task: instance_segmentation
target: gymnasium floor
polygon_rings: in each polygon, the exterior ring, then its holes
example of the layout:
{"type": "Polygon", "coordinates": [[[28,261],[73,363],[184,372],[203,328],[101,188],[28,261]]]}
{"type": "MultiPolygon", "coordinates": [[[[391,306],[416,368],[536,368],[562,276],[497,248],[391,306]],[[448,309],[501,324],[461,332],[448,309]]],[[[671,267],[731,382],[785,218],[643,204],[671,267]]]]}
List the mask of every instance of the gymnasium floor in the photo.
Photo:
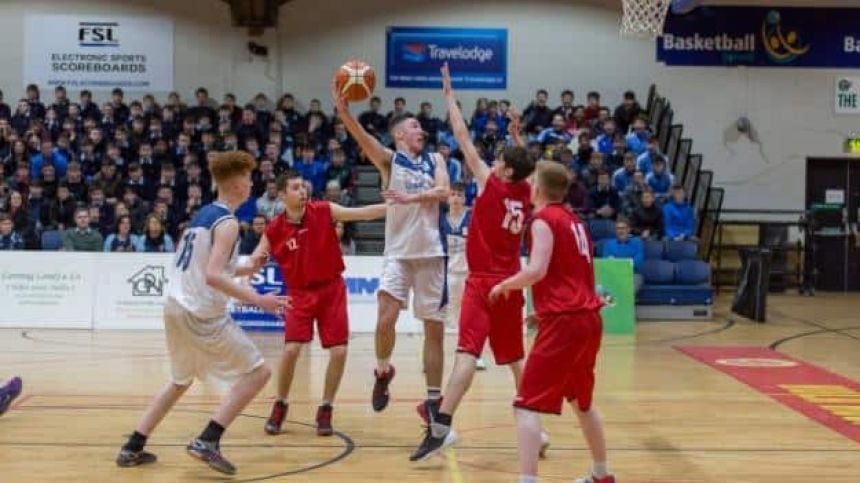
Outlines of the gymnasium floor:
{"type": "MultiPolygon", "coordinates": [[[[604,412],[610,447],[610,463],[620,482],[860,482],[860,437],[860,402],[860,384],[844,381],[854,392],[835,399],[821,398],[809,414],[820,415],[837,402],[844,417],[830,417],[826,426],[779,402],[790,399],[765,387],[760,391],[681,351],[676,347],[731,346],[775,347],[779,351],[763,361],[783,360],[780,353],[795,360],[783,365],[800,367],[813,375],[825,370],[860,382],[860,296],[820,295],[814,298],[771,296],[769,308],[770,321],[762,326],[729,316],[725,297],[719,302],[713,322],[641,322],[636,337],[606,337],[600,359],[597,402],[604,412]]],[[[19,373],[25,380],[25,392],[14,409],[0,419],[0,482],[155,482],[227,480],[184,455],[184,444],[201,429],[218,397],[214,390],[201,385],[193,388],[150,441],[161,461],[147,468],[118,469],[112,459],[146,403],[165,381],[167,364],[161,333],[40,330],[0,330],[0,380],[19,373]]],[[[326,356],[318,347],[302,358],[297,373],[287,433],[274,438],[261,431],[270,404],[271,390],[257,400],[225,435],[225,454],[240,468],[235,481],[358,482],[514,482],[517,469],[514,431],[509,403],[512,393],[509,371],[494,367],[479,375],[454,422],[462,437],[459,448],[426,464],[412,465],[406,459],[422,435],[414,407],[422,393],[418,337],[401,336],[394,359],[399,374],[392,386],[393,401],[386,413],[374,414],[369,405],[373,360],[372,336],[355,336],[334,422],[339,435],[328,439],[317,438],[310,427],[319,395],[326,356]]],[[[554,444],[541,468],[542,481],[568,481],[588,468],[588,457],[572,414],[544,419],[554,444]]],[[[271,361],[281,346],[278,335],[254,336],[271,361]]],[[[762,361],[731,353],[724,360],[762,361]]],[[[809,390],[815,378],[796,386],[809,390]]]]}

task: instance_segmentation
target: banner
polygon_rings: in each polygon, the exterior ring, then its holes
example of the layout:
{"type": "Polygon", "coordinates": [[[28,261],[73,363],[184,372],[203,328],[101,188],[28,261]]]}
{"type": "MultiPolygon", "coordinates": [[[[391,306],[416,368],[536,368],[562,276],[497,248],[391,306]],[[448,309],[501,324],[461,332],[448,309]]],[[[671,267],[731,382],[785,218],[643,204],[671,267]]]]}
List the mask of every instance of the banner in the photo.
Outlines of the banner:
{"type": "Polygon", "coordinates": [[[860,114],[860,77],[846,77],[837,77],[835,85],[834,105],[836,114],[860,114]]]}
{"type": "Polygon", "coordinates": [[[47,257],[41,252],[0,252],[0,327],[79,328],[92,328],[93,300],[96,289],[94,255],[87,253],[68,253],[55,257],[47,257]]]}
{"type": "Polygon", "coordinates": [[[140,253],[132,255],[125,253],[101,253],[92,255],[99,257],[95,263],[99,268],[95,273],[97,289],[94,304],[93,328],[98,329],[163,329],[162,316],[173,268],[172,264],[173,253],[140,253]]]}
{"type": "Polygon", "coordinates": [[[633,280],[633,263],[631,259],[611,259],[599,258],[594,260],[596,287],[597,291],[610,302],[601,309],[604,328],[604,332],[610,334],[633,334],[635,330],[635,294],[633,280]]]}
{"type": "Polygon", "coordinates": [[[127,91],[148,92],[173,90],[174,25],[170,18],[154,17],[134,17],[74,15],[28,15],[26,19],[23,58],[25,84],[34,83],[44,87],[64,86],[72,90],[110,90],[118,86],[127,91]]]}
{"type": "Polygon", "coordinates": [[[437,89],[441,88],[440,68],[446,61],[452,69],[452,87],[462,89],[507,89],[507,55],[508,37],[506,29],[425,27],[388,27],[386,34],[386,87],[397,87],[437,89]]]}
{"type": "Polygon", "coordinates": [[[729,7],[703,6],[686,15],[668,15],[663,34],[656,40],[657,60],[672,66],[731,66],[740,65],[774,67],[816,67],[821,68],[860,67],[860,32],[856,27],[860,22],[860,9],[854,8],[729,7]]]}

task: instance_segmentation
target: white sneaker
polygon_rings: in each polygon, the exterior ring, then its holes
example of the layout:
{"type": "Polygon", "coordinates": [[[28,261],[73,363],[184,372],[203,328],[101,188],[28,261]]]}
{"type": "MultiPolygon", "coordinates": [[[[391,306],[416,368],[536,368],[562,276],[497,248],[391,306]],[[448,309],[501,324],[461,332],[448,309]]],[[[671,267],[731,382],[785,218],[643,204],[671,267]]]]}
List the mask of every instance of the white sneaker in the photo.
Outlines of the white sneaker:
{"type": "Polygon", "coordinates": [[[487,367],[485,362],[483,358],[481,357],[476,360],[476,369],[480,371],[484,371],[487,367]]]}
{"type": "MultiPolygon", "coordinates": [[[[540,437],[541,439],[541,447],[539,453],[539,457],[542,459],[546,458],[546,454],[550,446],[550,442],[549,435],[545,431],[541,431],[540,437]]],[[[577,482],[578,483],[578,479],[577,482]]]]}

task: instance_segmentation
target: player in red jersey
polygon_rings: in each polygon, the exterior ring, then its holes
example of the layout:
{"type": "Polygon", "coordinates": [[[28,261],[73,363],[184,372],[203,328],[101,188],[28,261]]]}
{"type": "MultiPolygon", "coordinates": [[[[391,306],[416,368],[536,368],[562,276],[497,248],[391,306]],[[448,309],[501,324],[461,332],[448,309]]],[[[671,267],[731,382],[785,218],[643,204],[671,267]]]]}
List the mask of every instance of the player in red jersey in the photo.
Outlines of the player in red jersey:
{"type": "Polygon", "coordinates": [[[538,334],[527,360],[514,404],[517,428],[522,483],[536,482],[541,439],[539,413],[560,414],[564,399],[568,400],[574,407],[593,458],[592,475],[575,480],[576,483],[614,483],[614,477],[608,472],[606,462],[606,446],[601,416],[592,405],[595,363],[602,337],[602,322],[599,311],[604,302],[596,295],[592,257],[593,247],[584,225],[577,215],[563,205],[569,182],[566,169],[562,164],[542,160],[537,166],[532,198],[536,209],[530,228],[530,258],[528,264],[518,273],[493,287],[490,296],[492,300],[501,302],[515,292],[531,285],[538,324],[538,334]]]}
{"type": "Polygon", "coordinates": [[[322,347],[330,351],[322,401],[316,416],[318,436],[328,436],[333,434],[331,422],[334,398],[342,377],[347,356],[348,326],[346,288],[342,275],[345,267],[335,227],[335,223],[382,218],[385,214],[386,204],[379,204],[349,209],[333,203],[309,201],[306,185],[299,173],[292,171],[278,178],[278,187],[286,209],[270,222],[252,257],[272,256],[281,268],[282,276],[291,296],[292,304],[286,315],[285,339],[286,345],[279,362],[277,397],[265,427],[267,434],[279,434],[288,409],[287,398],[293,378],[296,362],[303,346],[312,340],[315,321],[322,347]]]}
{"type": "Polygon", "coordinates": [[[449,112],[450,123],[466,162],[478,185],[478,196],[473,208],[466,244],[466,254],[469,271],[461,306],[457,354],[450,378],[439,411],[419,406],[419,411],[429,424],[424,439],[409,459],[415,461],[427,458],[457,441],[457,435],[451,428],[453,414],[470,385],[476,368],[476,362],[488,340],[497,364],[509,365],[514,376],[515,384],[519,383],[524,349],[522,315],[524,301],[521,290],[498,304],[489,305],[488,295],[491,287],[520,270],[521,234],[531,209],[531,188],[526,178],[532,174],[534,164],[523,147],[506,148],[491,168],[482,160],[473,144],[452,90],[447,64],[442,67],[443,89],[449,112]]]}

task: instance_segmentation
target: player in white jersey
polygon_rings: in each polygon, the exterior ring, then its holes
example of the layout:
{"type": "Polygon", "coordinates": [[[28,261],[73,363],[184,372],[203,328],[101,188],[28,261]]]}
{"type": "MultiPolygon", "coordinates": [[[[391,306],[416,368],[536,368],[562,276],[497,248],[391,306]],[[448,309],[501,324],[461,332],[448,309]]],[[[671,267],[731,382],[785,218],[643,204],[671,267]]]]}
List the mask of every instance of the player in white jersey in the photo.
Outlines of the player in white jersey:
{"type": "Polygon", "coordinates": [[[444,241],[440,231],[440,203],[447,199],[449,188],[447,168],[440,154],[424,152],[425,134],[415,116],[406,115],[393,118],[389,126],[397,151],[388,149],[366,131],[350,114],[347,102],[332,83],[332,96],[340,119],[366,155],[380,172],[384,189],[383,194],[389,205],[386,217],[385,259],[380,290],[375,346],[377,359],[372,403],[374,411],[383,411],[389,402],[389,385],[395,374],[394,366],[389,364],[396,338],[395,326],[399,312],[407,306],[411,290],[414,316],[424,322],[423,362],[427,388],[427,400],[418,407],[421,414],[434,413],[438,410],[443,370],[443,346],[445,311],[447,300],[445,277],[446,269],[444,241]]]}
{"type": "Polygon", "coordinates": [[[232,212],[249,197],[252,182],[249,176],[257,163],[246,152],[219,153],[209,165],[218,191],[218,200],[200,209],[183,235],[174,259],[175,271],[164,309],[164,322],[171,369],[171,380],[150,405],[116,459],[118,466],[126,467],[155,462],[157,456],[144,450],[147,438],[189,387],[195,378],[214,378],[223,382],[233,382],[232,388],[216,410],[204,431],[187,446],[187,452],[221,473],[234,474],[237,469],[220,454],[220,439],[225,429],[265,385],[271,374],[260,352],[227,312],[227,304],[230,297],[260,307],[269,313],[279,313],[287,303],[288,299],[270,294],[262,295],[235,282],[234,277],[253,275],[265,262],[264,256],[253,258],[250,265],[237,266],[239,223],[232,212]]]}

